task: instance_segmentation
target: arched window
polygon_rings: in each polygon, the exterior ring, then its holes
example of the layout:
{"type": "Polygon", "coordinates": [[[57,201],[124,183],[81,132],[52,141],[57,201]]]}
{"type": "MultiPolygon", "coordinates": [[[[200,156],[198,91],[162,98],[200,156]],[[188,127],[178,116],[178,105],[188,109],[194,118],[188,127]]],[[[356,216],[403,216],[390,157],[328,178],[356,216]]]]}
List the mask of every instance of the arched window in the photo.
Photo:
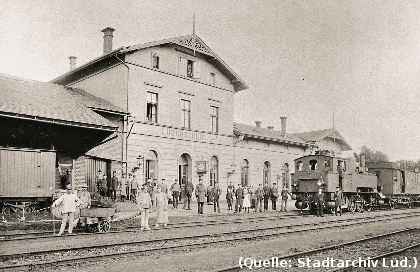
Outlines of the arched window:
{"type": "Polygon", "coordinates": [[[248,160],[244,159],[241,164],[241,183],[243,187],[246,186],[248,186],[249,182],[248,178],[249,172],[249,164],[248,160]]]}
{"type": "Polygon", "coordinates": [[[213,186],[214,186],[215,182],[218,182],[218,160],[216,156],[212,156],[210,160],[210,185],[213,186]]]}
{"type": "Polygon", "coordinates": [[[157,180],[158,178],[158,157],[156,152],[152,150],[150,150],[146,152],[145,157],[145,176],[146,180],[148,179],[157,180]]]}
{"type": "Polygon", "coordinates": [[[265,163],[264,161],[263,178],[263,184],[265,184],[267,182],[270,186],[271,184],[271,166],[270,162],[266,161],[265,163]]]}

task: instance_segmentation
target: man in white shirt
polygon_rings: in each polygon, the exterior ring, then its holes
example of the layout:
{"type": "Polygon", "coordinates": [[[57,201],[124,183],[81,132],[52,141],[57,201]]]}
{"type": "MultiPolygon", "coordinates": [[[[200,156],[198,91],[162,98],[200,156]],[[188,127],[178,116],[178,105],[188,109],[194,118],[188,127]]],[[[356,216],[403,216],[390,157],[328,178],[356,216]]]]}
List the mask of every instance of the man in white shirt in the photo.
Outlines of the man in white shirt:
{"type": "Polygon", "coordinates": [[[63,235],[67,220],[69,220],[69,224],[68,233],[70,235],[72,235],[73,225],[75,212],[78,210],[81,203],[80,200],[73,192],[71,185],[67,185],[67,193],[63,195],[59,198],[52,204],[52,208],[53,208],[59,205],[61,206],[62,220],[61,226],[58,235],[63,235]]]}

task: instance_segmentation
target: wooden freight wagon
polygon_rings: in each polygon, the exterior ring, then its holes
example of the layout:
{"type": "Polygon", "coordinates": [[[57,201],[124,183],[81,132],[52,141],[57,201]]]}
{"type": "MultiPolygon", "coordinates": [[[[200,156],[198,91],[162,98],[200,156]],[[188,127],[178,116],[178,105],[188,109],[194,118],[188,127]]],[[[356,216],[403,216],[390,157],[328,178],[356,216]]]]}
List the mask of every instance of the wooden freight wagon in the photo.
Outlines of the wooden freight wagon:
{"type": "Polygon", "coordinates": [[[369,162],[368,165],[369,172],[376,175],[377,181],[378,191],[391,198],[395,204],[401,204],[409,207],[413,204],[420,204],[420,172],[416,169],[408,169],[402,168],[397,163],[391,162],[369,162]]]}
{"type": "Polygon", "coordinates": [[[56,168],[56,152],[52,150],[48,150],[28,149],[0,147],[0,204],[2,213],[5,214],[21,210],[30,211],[34,210],[37,205],[44,205],[51,201],[55,190],[56,168]]]}

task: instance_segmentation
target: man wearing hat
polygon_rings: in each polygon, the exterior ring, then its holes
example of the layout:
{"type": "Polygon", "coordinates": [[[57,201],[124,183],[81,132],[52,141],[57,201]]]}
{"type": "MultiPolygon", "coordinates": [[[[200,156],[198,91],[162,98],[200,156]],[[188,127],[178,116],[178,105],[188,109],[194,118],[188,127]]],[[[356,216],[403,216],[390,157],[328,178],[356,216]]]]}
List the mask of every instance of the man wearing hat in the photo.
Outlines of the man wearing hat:
{"type": "Polygon", "coordinates": [[[255,211],[256,213],[259,209],[259,211],[262,212],[263,193],[263,191],[262,184],[259,184],[259,186],[256,190],[255,192],[256,196],[256,200],[255,211]]]}
{"type": "Polygon", "coordinates": [[[116,171],[113,171],[113,175],[111,179],[110,188],[109,186],[110,195],[113,201],[115,202],[116,200],[116,193],[119,186],[119,182],[118,178],[116,174],[116,171]]]}
{"type": "Polygon", "coordinates": [[[81,202],[80,207],[80,209],[90,208],[91,206],[91,196],[89,192],[87,190],[88,187],[87,184],[82,184],[81,188],[82,189],[77,192],[77,195],[81,202]]]}
{"type": "Polygon", "coordinates": [[[282,189],[281,194],[282,199],[281,210],[279,211],[283,211],[286,212],[287,210],[287,204],[288,196],[291,195],[288,190],[288,189],[285,184],[282,189]]]}
{"type": "Polygon", "coordinates": [[[243,205],[244,193],[244,189],[242,188],[242,184],[238,184],[238,188],[235,191],[236,202],[235,203],[235,209],[234,213],[240,213],[242,209],[243,205]]]}
{"type": "Polygon", "coordinates": [[[148,224],[149,218],[149,213],[150,209],[152,206],[150,195],[147,190],[149,184],[145,183],[142,186],[137,199],[137,204],[141,214],[141,230],[150,230],[149,223],[148,224]]]}
{"type": "Polygon", "coordinates": [[[340,187],[338,185],[336,188],[336,192],[334,194],[335,206],[334,211],[335,209],[335,214],[337,217],[337,211],[338,209],[341,217],[342,214],[342,208],[341,208],[343,200],[343,193],[340,187]]]}
{"type": "Polygon", "coordinates": [[[212,189],[213,200],[214,212],[216,212],[216,211],[220,213],[219,198],[222,192],[217,182],[215,182],[214,187],[212,189]]]}
{"type": "Polygon", "coordinates": [[[170,189],[171,189],[173,196],[173,208],[178,208],[179,194],[180,190],[180,186],[178,182],[178,179],[175,179],[175,180],[170,189]]]}
{"type": "Polygon", "coordinates": [[[61,205],[62,221],[60,229],[58,235],[62,235],[64,232],[65,227],[68,219],[69,222],[68,233],[71,236],[74,225],[74,215],[80,205],[80,200],[73,192],[71,185],[67,185],[66,190],[67,188],[67,193],[63,195],[59,198],[52,204],[52,208],[57,207],[55,206],[61,205]]]}
{"type": "Polygon", "coordinates": [[[189,179],[187,179],[187,182],[185,186],[185,190],[186,198],[183,205],[183,209],[185,209],[187,205],[187,208],[189,210],[191,210],[190,206],[192,194],[194,189],[193,186],[193,185],[189,179]]]}
{"type": "Polygon", "coordinates": [[[323,213],[324,199],[324,195],[322,187],[319,187],[318,191],[315,195],[315,200],[314,198],[317,208],[317,215],[315,216],[319,217],[319,216],[323,217],[323,213]]]}
{"type": "Polygon", "coordinates": [[[197,184],[195,191],[196,196],[198,203],[198,214],[203,214],[203,210],[206,193],[206,189],[204,185],[203,184],[203,180],[200,176],[199,180],[199,184],[197,184]]]}

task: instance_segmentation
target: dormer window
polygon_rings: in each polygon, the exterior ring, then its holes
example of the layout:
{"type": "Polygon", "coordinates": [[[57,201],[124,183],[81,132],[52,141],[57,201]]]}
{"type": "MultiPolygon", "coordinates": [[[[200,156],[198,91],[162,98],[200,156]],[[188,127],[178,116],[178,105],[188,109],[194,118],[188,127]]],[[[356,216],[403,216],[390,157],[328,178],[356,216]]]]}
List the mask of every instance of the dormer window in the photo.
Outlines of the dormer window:
{"type": "Polygon", "coordinates": [[[152,67],[156,69],[159,69],[159,65],[160,59],[159,55],[155,54],[157,53],[152,53],[152,67]]]}

